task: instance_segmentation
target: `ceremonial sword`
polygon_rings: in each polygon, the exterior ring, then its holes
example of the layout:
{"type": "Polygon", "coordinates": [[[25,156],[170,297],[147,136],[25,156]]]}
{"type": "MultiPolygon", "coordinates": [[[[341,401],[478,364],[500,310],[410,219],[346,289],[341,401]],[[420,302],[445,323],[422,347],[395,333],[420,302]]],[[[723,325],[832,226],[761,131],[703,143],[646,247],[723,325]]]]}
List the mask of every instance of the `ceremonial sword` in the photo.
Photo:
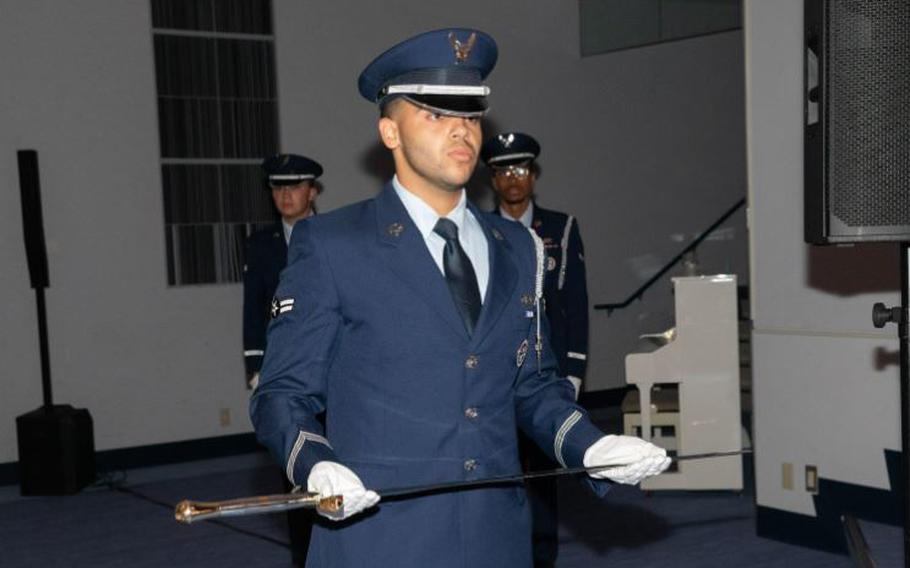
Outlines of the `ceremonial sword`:
{"type": "MultiPolygon", "coordinates": [[[[175,507],[175,517],[178,522],[185,524],[214,518],[260,514],[279,512],[301,508],[319,509],[325,512],[337,512],[343,508],[343,496],[321,497],[319,493],[301,492],[260,496],[212,502],[183,500],[175,507]]],[[[378,493],[382,501],[396,501],[436,493],[448,492],[487,486],[522,482],[533,479],[587,473],[620,466],[616,464],[585,467],[562,468],[511,475],[497,476],[473,480],[394,488],[383,490],[378,493]]],[[[671,457],[674,462],[734,456],[752,453],[752,448],[732,451],[682,455],[671,457]]]]}

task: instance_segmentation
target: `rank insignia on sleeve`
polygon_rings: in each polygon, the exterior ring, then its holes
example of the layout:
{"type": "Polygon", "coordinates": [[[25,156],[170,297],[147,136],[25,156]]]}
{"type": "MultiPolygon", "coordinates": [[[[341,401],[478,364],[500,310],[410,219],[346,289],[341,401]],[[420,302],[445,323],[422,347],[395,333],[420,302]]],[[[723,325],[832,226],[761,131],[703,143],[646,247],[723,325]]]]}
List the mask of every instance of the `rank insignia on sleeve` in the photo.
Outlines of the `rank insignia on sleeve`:
{"type": "Polygon", "coordinates": [[[523,364],[527,355],[529,347],[528,339],[525,339],[520,345],[517,351],[516,356],[516,366],[520,368],[523,364]]]}
{"type": "Polygon", "coordinates": [[[273,298],[270,309],[270,315],[273,320],[280,315],[293,310],[295,300],[292,298],[283,299],[273,298]]]}

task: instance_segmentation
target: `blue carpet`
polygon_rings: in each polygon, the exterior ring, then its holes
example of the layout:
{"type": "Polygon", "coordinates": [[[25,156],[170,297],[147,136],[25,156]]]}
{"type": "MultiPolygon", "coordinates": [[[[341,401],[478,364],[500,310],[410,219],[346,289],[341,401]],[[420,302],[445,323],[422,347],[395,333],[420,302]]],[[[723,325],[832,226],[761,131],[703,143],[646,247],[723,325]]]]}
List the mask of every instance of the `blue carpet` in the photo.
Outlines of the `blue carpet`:
{"type": "MultiPolygon", "coordinates": [[[[290,566],[285,519],[281,514],[227,519],[224,526],[205,522],[183,527],[174,522],[171,505],[182,499],[215,500],[281,491],[280,470],[260,462],[218,471],[192,469],[188,465],[181,478],[179,466],[173,466],[165,480],[131,473],[120,491],[99,486],[70,497],[13,498],[0,503],[0,566],[7,568],[40,566],[95,567],[290,566]]],[[[604,502],[595,499],[582,485],[571,479],[562,479],[559,488],[561,513],[559,568],[744,567],[850,568],[849,558],[759,538],[755,535],[753,498],[750,494],[677,492],[657,492],[647,495],[635,488],[617,486],[604,502]]],[[[902,567],[901,531],[898,527],[861,523],[881,568],[902,567]]]]}

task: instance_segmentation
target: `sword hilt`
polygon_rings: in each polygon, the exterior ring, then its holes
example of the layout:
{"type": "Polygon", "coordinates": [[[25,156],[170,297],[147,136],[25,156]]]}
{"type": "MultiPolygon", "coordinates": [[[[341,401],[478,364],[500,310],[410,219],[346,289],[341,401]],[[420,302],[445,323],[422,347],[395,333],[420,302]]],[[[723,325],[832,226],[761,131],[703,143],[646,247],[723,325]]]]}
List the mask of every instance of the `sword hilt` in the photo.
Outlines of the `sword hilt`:
{"type": "Polygon", "coordinates": [[[343,496],[322,497],[317,493],[300,492],[300,493],[279,494],[210,502],[183,500],[175,508],[175,518],[179,523],[188,524],[198,521],[214,518],[283,511],[300,508],[309,508],[318,509],[325,512],[337,512],[343,508],[343,496]]]}

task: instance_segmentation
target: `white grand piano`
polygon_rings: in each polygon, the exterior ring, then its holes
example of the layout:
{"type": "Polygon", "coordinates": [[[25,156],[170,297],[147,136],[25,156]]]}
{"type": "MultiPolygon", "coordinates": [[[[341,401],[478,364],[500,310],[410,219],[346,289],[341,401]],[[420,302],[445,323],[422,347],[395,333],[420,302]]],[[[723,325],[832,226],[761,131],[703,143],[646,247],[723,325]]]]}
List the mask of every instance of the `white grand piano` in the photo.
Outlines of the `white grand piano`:
{"type": "MultiPolygon", "coordinates": [[[[733,451],[742,449],[736,276],[727,275],[674,278],[676,326],[666,332],[642,336],[642,349],[625,356],[626,381],[637,387],[637,402],[634,390],[623,403],[625,433],[650,440],[677,455],[733,451]]],[[[643,489],[742,490],[742,463],[740,455],[674,463],[676,467],[659,476],[645,480],[641,485],[643,489]]]]}

